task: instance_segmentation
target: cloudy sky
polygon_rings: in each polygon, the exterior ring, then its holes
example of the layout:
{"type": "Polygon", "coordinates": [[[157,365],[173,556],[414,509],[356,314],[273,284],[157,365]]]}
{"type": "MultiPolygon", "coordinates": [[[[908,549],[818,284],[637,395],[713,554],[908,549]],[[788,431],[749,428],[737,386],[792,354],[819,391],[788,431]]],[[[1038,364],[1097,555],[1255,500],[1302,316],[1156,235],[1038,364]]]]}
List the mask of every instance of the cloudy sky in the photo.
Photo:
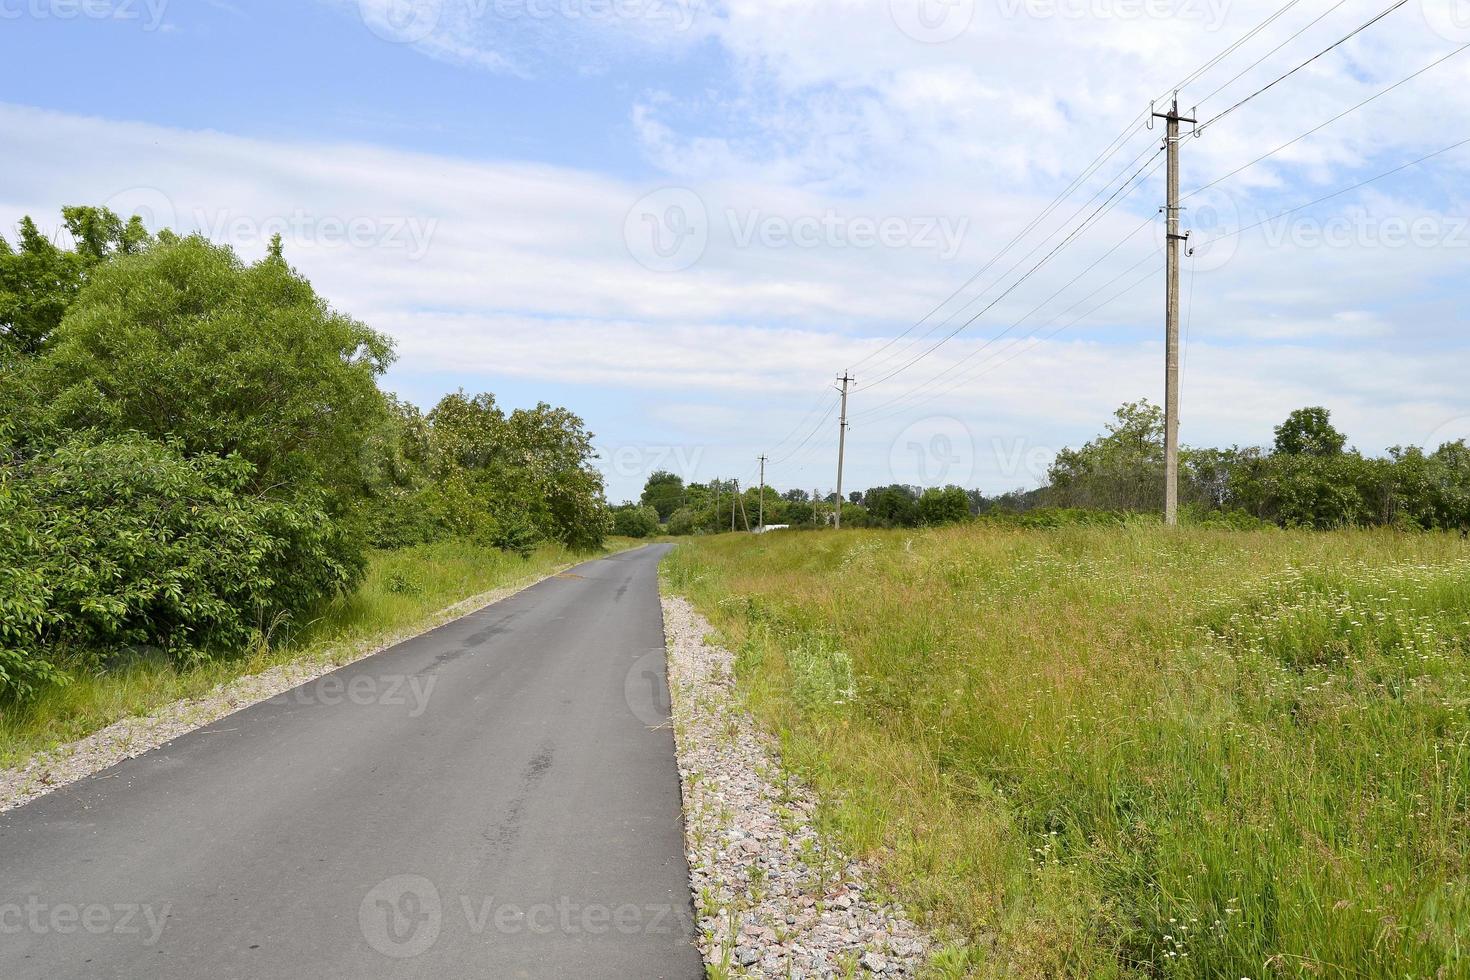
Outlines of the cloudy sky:
{"type": "MultiPolygon", "coordinates": [[[[62,204],[105,202],[159,226],[204,233],[254,259],[280,230],[290,259],[332,303],[397,338],[399,358],[386,383],[423,407],[453,388],[493,391],[509,407],[546,400],[578,410],[597,434],[613,500],[635,496],[649,470],[752,479],[762,451],[775,486],[830,489],[836,473],[835,375],[855,374],[847,485],[956,482],[993,491],[1037,484],[1054,449],[1089,439],[1121,401],[1162,397],[1161,130],[1143,125],[1150,103],[1184,81],[1180,104],[1205,123],[1392,7],[1390,0],[13,0],[0,0],[0,232],[28,213],[54,228],[62,204]]],[[[1363,450],[1470,435],[1465,326],[1470,300],[1469,145],[1470,90],[1470,1],[1405,0],[1380,20],[1183,142],[1186,334],[1182,439],[1191,444],[1260,444],[1291,407],[1323,403],[1363,450]]]]}

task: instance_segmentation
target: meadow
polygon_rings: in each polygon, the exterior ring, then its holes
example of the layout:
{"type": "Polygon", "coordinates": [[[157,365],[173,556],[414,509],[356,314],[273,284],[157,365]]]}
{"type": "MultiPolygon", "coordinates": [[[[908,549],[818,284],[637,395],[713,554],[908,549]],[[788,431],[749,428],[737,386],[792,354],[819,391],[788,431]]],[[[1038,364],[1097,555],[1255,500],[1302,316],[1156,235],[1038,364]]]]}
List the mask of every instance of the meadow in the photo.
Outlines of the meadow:
{"type": "Polygon", "coordinates": [[[340,665],[373,649],[439,624],[448,608],[484,594],[529,584],[570,564],[644,543],[613,537],[597,552],[576,551],[557,544],[540,544],[525,558],[500,549],[454,539],[398,549],[379,549],[368,553],[367,572],[361,587],[327,601],[298,623],[282,622],[256,648],[181,669],[167,655],[150,656],[145,650],[132,657],[69,669],[66,683],[25,704],[0,706],[0,768],[19,766],[35,753],[87,735],[123,718],[147,714],[175,700],[204,695],[217,685],[282,663],[309,660],[340,665]]]}
{"type": "Polygon", "coordinates": [[[932,973],[957,977],[1470,977],[1470,543],[1458,535],[1381,530],[1321,532],[1166,529],[1159,527],[1025,529],[972,525],[924,531],[787,532],[758,537],[699,538],[680,545],[664,562],[665,587],[690,597],[736,654],[739,685],[755,715],[780,737],[785,764],[817,788],[825,829],[878,866],[882,885],[944,937],[932,973]]]}

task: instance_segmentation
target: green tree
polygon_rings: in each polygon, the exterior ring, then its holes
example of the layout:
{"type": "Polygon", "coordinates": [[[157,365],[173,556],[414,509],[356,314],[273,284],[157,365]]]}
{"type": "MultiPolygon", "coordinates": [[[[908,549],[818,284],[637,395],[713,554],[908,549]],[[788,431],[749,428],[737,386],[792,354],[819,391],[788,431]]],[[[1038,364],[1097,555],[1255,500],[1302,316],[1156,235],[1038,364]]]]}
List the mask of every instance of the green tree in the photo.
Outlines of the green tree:
{"type": "Polygon", "coordinates": [[[928,488],[918,500],[918,514],[920,522],[930,526],[963,522],[970,517],[969,498],[964,489],[957,486],[951,485],[944,488],[928,488]]]}
{"type": "Polygon", "coordinates": [[[657,512],[661,521],[666,521],[675,509],[683,505],[686,498],[684,482],[678,475],[667,471],[659,470],[651,474],[646,481],[640,500],[642,504],[653,507],[657,512]]]}
{"type": "Polygon", "coordinates": [[[365,439],[387,411],[375,381],[393,358],[388,339],[331,308],[279,258],[244,266],[231,250],[195,237],[155,244],[141,253],[118,256],[96,268],[34,366],[36,388],[49,394],[44,420],[52,430],[96,429],[108,433],[136,432],[177,442],[188,454],[238,455],[254,466],[252,491],[318,487],[338,506],[362,487],[365,439]]]}
{"type": "Polygon", "coordinates": [[[649,506],[629,505],[613,510],[613,533],[617,535],[636,538],[646,538],[657,534],[661,528],[657,512],[649,506]]]}
{"type": "Polygon", "coordinates": [[[63,221],[76,246],[70,250],[58,246],[43,234],[29,215],[20,221],[16,247],[0,236],[0,347],[7,348],[10,356],[31,356],[38,353],[57,328],[91,270],[114,255],[138,253],[152,241],[136,215],[126,222],[105,208],[69,207],[63,209],[63,221]]]}
{"type": "Polygon", "coordinates": [[[1275,453],[1327,457],[1342,454],[1346,441],[1346,436],[1331,425],[1329,409],[1319,406],[1295,409],[1283,423],[1275,427],[1275,453]]]}

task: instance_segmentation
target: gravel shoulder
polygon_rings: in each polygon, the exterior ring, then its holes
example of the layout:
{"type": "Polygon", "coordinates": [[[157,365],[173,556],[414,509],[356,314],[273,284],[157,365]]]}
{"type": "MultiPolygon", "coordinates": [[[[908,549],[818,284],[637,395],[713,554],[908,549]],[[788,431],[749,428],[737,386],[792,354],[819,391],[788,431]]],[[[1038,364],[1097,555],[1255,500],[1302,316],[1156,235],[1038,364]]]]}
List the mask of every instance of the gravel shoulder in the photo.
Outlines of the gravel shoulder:
{"type": "Polygon", "coordinates": [[[373,655],[499,601],[565,571],[577,562],[570,562],[533,578],[463,599],[435,613],[406,630],[350,644],[333,645],[307,653],[300,659],[223,683],[201,697],[175,701],[150,714],[122,719],[79,740],[31,756],[22,766],[0,769],[0,812],[15,808],[57,789],[163,745],[180,736],[325,675],[345,665],[373,655]]]}
{"type": "Polygon", "coordinates": [[[823,978],[862,975],[915,976],[933,942],[896,906],[878,901],[867,886],[866,867],[819,837],[814,826],[815,797],[809,786],[782,772],[777,747],[742,708],[734,684],[731,653],[709,642],[710,625],[682,597],[663,598],[670,688],[686,823],[686,848],[699,924],[699,945],[713,976],[823,978]]]}

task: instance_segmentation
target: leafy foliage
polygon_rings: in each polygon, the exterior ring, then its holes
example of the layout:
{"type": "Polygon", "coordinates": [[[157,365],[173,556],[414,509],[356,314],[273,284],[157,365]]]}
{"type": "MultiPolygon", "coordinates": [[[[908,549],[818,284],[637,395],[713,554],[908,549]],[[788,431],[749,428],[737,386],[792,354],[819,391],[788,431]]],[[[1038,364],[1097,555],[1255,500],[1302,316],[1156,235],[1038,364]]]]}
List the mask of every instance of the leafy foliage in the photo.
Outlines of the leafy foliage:
{"type": "Polygon", "coordinates": [[[65,658],[106,665],[100,658],[136,647],[159,647],[181,665],[211,653],[233,652],[261,641],[277,624],[358,581],[362,568],[361,551],[343,545],[340,532],[309,493],[296,502],[262,497],[247,492],[254,470],[241,456],[185,455],[177,443],[164,444],[136,434],[100,439],[84,432],[27,461],[5,465],[0,479],[0,581],[0,696],[25,697],[45,682],[57,679],[65,658]]]}

